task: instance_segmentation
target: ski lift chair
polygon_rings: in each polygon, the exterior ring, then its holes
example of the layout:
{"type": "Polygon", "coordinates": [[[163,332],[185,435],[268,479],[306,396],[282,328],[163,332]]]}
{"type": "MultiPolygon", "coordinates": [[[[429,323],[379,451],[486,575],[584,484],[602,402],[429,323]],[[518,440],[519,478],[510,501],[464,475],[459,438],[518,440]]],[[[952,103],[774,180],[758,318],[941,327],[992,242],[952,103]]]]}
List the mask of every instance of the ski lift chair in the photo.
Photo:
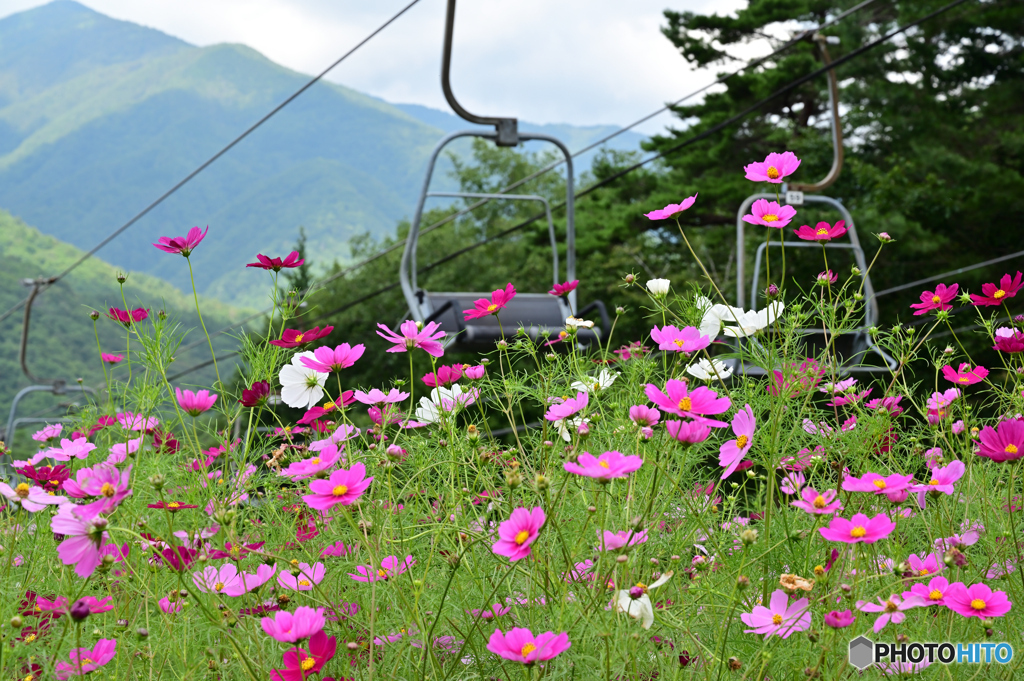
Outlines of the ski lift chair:
{"type": "MultiPolygon", "coordinates": [[[[832,197],[809,193],[820,191],[832,185],[839,177],[843,159],[843,141],[838,105],[838,87],[834,69],[827,72],[829,84],[829,103],[834,157],[832,166],[826,177],[816,183],[787,183],[782,188],[788,205],[822,204],[836,210],[845,222],[847,242],[830,241],[824,245],[827,250],[850,250],[863,279],[863,295],[866,302],[864,325],[833,339],[832,346],[840,365],[837,369],[842,375],[893,371],[898,366],[894,359],[874,343],[867,329],[878,323],[878,307],[863,250],[860,243],[853,218],[841,201],[832,197]]],[[[757,199],[775,200],[775,194],[758,193],[748,197],[741,205],[737,215],[737,262],[736,285],[737,307],[746,309],[744,291],[748,284],[745,278],[745,223],[742,219],[757,199]]],[[[822,329],[801,329],[797,331],[806,346],[808,357],[826,349],[828,339],[822,329]]],[[[767,244],[763,243],[757,247],[750,285],[750,306],[756,312],[758,305],[758,284],[762,260],[768,257],[767,244]]],[[[728,361],[736,375],[763,376],[768,373],[765,369],[739,359],[728,361]]],[[[782,229],[782,239],[788,248],[822,248],[819,243],[786,239],[789,230],[782,229]]],[[[821,57],[826,65],[831,63],[827,48],[828,39],[819,33],[811,38],[817,43],[821,57]]],[[[755,339],[740,339],[737,344],[756,343],[755,339]]]]}
{"type": "Polygon", "coordinates": [[[457,115],[471,123],[495,126],[495,131],[473,129],[455,132],[444,137],[433,150],[401,260],[399,279],[412,318],[424,324],[435,320],[448,335],[448,341],[461,349],[490,349],[504,334],[513,335],[521,326],[534,341],[548,335],[555,337],[566,327],[566,318],[572,315],[583,317],[597,311],[601,324],[591,329],[579,329],[576,338],[579,345],[588,346],[599,341],[610,327],[607,311],[602,301],[594,301],[580,310],[577,306],[577,291],[571,291],[567,300],[545,293],[518,293],[501,313],[501,326],[494,315],[472,320],[464,320],[463,311],[473,308],[474,300],[490,297],[490,292],[429,292],[418,286],[416,256],[425,202],[430,197],[531,201],[543,204],[553,253],[553,282],[559,283],[558,245],[548,202],[538,195],[486,194],[459,192],[430,192],[430,184],[440,152],[452,141],[465,137],[488,139],[501,147],[514,147],[524,141],[546,141],[556,146],[564,157],[566,165],[566,280],[575,280],[576,265],[575,256],[574,188],[572,156],[564,143],[551,135],[519,132],[516,118],[480,117],[469,112],[454,98],[449,79],[456,0],[448,0],[442,67],[442,89],[449,104],[457,115]]]}

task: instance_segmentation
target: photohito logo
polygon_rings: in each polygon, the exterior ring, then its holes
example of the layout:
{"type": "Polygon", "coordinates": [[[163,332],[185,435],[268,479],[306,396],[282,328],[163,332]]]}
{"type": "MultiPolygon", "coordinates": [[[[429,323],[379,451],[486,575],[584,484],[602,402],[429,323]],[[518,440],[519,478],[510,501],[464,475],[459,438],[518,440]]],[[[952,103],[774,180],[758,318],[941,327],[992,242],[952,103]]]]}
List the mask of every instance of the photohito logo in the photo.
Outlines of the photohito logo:
{"type": "Polygon", "coordinates": [[[1006,642],[994,643],[958,643],[948,642],[936,643],[932,642],[920,643],[874,643],[863,635],[849,641],[849,663],[858,669],[863,670],[875,663],[919,663],[926,660],[928,663],[939,662],[943,664],[1008,664],[1013,658],[1014,652],[1012,646],[1006,642]]]}

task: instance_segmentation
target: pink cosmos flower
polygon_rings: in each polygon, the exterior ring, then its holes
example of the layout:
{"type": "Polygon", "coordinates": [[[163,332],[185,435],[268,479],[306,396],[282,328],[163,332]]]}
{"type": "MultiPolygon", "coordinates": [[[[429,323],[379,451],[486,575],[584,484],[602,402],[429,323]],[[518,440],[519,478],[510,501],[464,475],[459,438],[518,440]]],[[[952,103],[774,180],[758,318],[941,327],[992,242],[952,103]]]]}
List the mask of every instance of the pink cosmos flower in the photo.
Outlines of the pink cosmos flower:
{"type": "Polygon", "coordinates": [[[212,396],[208,390],[200,390],[194,393],[190,390],[182,390],[176,387],[175,392],[177,400],[182,409],[192,417],[196,417],[212,408],[218,397],[215,393],[212,396]]]}
{"type": "Polygon", "coordinates": [[[827,242],[833,239],[839,238],[846,234],[845,221],[841,220],[831,227],[828,222],[818,222],[815,228],[805,225],[794,231],[795,235],[802,240],[812,241],[827,242]]]}
{"type": "Polygon", "coordinates": [[[298,574],[283,570],[278,574],[278,582],[281,587],[296,591],[310,591],[324,579],[326,571],[324,564],[319,561],[312,566],[304,562],[298,564],[297,568],[298,574]]]}
{"type": "Polygon", "coordinates": [[[999,462],[1024,458],[1024,420],[1018,419],[1011,419],[1000,422],[994,430],[991,426],[985,426],[979,434],[979,448],[976,453],[980,456],[999,462]]]}
{"type": "Polygon", "coordinates": [[[605,531],[603,533],[597,529],[597,534],[599,543],[595,550],[602,551],[617,551],[625,548],[627,549],[643,543],[646,543],[648,539],[647,530],[642,530],[638,532],[632,531],[621,531],[617,532],[605,531]]]}
{"type": "Polygon", "coordinates": [[[998,286],[991,283],[986,283],[982,285],[982,290],[984,295],[971,294],[970,297],[973,304],[977,306],[998,306],[1006,302],[1006,300],[1015,296],[1024,286],[1022,282],[1022,274],[1019,270],[1013,278],[1008,274],[1003,275],[998,286]]]}
{"type": "Polygon", "coordinates": [[[832,398],[832,401],[826,403],[826,406],[837,407],[857,404],[869,396],[874,388],[869,388],[859,393],[854,391],[844,394],[839,394],[832,398]]]}
{"type": "Polygon", "coordinates": [[[512,609],[508,606],[504,606],[499,603],[495,603],[494,605],[483,609],[474,609],[466,611],[475,618],[484,619],[494,619],[508,614],[512,609]]]}
{"type": "Polygon", "coordinates": [[[6,483],[0,481],[0,494],[10,501],[20,504],[23,509],[31,513],[35,513],[50,505],[61,505],[69,501],[64,497],[56,496],[37,486],[32,486],[24,482],[18,484],[13,488],[6,483]]]}
{"type": "Polygon", "coordinates": [[[639,426],[652,428],[658,425],[662,414],[656,409],[648,407],[644,405],[635,405],[630,407],[629,412],[629,419],[639,426]]]}
{"type": "Polygon", "coordinates": [[[266,634],[277,641],[292,643],[309,638],[314,634],[323,630],[326,623],[323,613],[324,608],[313,608],[305,606],[301,606],[296,609],[294,614],[284,611],[276,612],[273,618],[267,617],[261,619],[261,625],[266,634]]]}
{"type": "Polygon", "coordinates": [[[539,661],[548,661],[571,647],[566,631],[556,634],[551,631],[539,634],[535,637],[529,629],[521,628],[513,628],[504,634],[501,629],[496,629],[491,636],[487,645],[487,649],[499,657],[526,665],[532,665],[539,661]]]}
{"type": "Polygon", "coordinates": [[[921,303],[912,304],[910,307],[916,310],[913,315],[917,316],[926,314],[931,311],[936,310],[940,310],[947,311],[952,309],[951,301],[955,298],[958,290],[958,284],[953,284],[948,287],[941,283],[936,286],[935,291],[924,291],[920,296],[921,303]]]}
{"type": "Polygon", "coordinates": [[[480,318],[492,315],[496,315],[516,296],[516,291],[513,284],[509,283],[504,290],[500,289],[496,290],[492,293],[491,299],[479,299],[475,301],[473,310],[468,310],[463,312],[466,321],[480,318]]]}
{"type": "Polygon", "coordinates": [[[336,637],[328,637],[325,632],[319,631],[311,636],[307,646],[308,650],[301,648],[288,649],[283,655],[284,670],[270,670],[270,681],[307,681],[312,676],[321,672],[325,664],[334,657],[336,650],[336,637]]]}
{"type": "Polygon", "coordinates": [[[71,677],[88,674],[108,664],[116,655],[117,640],[113,639],[99,639],[94,648],[75,648],[70,651],[69,656],[70,662],[57,662],[55,674],[57,678],[63,681],[71,677]]]}
{"type": "Polygon", "coordinates": [[[432,388],[439,387],[448,387],[457,382],[462,376],[463,370],[465,365],[457,364],[449,366],[444,366],[438,367],[436,371],[427,374],[421,379],[427,386],[432,388]]]}
{"type": "Polygon", "coordinates": [[[244,407],[251,408],[259,407],[263,405],[269,397],[270,387],[268,383],[264,381],[256,381],[250,388],[242,390],[242,397],[239,401],[244,407]]]}
{"type": "Polygon", "coordinates": [[[69,440],[65,438],[61,439],[60,447],[53,447],[43,450],[42,454],[57,461],[69,461],[72,459],[83,459],[89,456],[89,453],[96,448],[95,444],[89,443],[86,437],[82,436],[73,440],[69,440]]]}
{"type": "Polygon", "coordinates": [[[302,331],[291,329],[284,329],[281,339],[269,341],[270,344],[283,348],[293,348],[308,344],[327,336],[334,330],[334,326],[329,326],[322,328],[318,326],[306,331],[302,331]]]}
{"type": "Polygon", "coordinates": [[[756,420],[749,405],[745,405],[743,410],[737,411],[732,420],[732,429],[737,438],[724,443],[720,448],[720,454],[719,465],[725,469],[721,477],[723,480],[735,471],[752,446],[752,439],[756,425],[756,420]]]}
{"type": "Polygon", "coordinates": [[[122,361],[125,358],[119,354],[115,354],[101,353],[101,360],[105,363],[112,364],[116,364],[122,361]]]}
{"type": "Polygon", "coordinates": [[[951,404],[961,396],[959,389],[955,388],[951,388],[943,392],[933,392],[931,396],[927,401],[927,409],[942,412],[951,404]]]}
{"type": "Polygon", "coordinates": [[[128,411],[129,412],[117,413],[116,418],[117,422],[123,429],[133,431],[148,431],[154,429],[159,426],[159,420],[155,417],[147,417],[142,414],[138,414],[128,411]]]}
{"type": "Polygon", "coordinates": [[[889,536],[896,526],[883,512],[869,519],[865,514],[857,513],[849,520],[838,517],[834,517],[827,528],[819,528],[818,530],[822,537],[829,541],[835,541],[847,543],[874,543],[889,536]]]}
{"type": "Polygon", "coordinates": [[[255,573],[243,572],[239,573],[237,579],[234,583],[224,590],[225,595],[237,597],[253,591],[269,581],[277,571],[277,564],[272,565],[260,564],[255,573]]]}
{"type": "Polygon", "coordinates": [[[182,609],[182,600],[177,600],[172,602],[166,597],[159,599],[158,604],[161,611],[166,614],[172,614],[180,612],[182,609]]]}
{"type": "Polygon", "coordinates": [[[666,428],[669,434],[675,439],[685,444],[694,444],[705,441],[710,435],[711,431],[710,427],[704,423],[695,421],[691,422],[687,421],[673,421],[666,421],[666,428]]]}
{"type": "Polygon", "coordinates": [[[651,337],[658,345],[658,349],[668,351],[690,353],[706,348],[712,342],[709,337],[701,334],[697,328],[690,326],[679,329],[674,326],[669,325],[659,329],[656,325],[651,332],[651,337]]]}
{"type": "Polygon", "coordinates": [[[888,494],[908,489],[912,485],[913,475],[904,476],[896,474],[885,477],[873,472],[869,472],[860,478],[846,475],[842,484],[842,490],[856,492],[867,492],[877,494],[888,494]]]}
{"type": "Polygon", "coordinates": [[[362,391],[356,390],[354,393],[355,400],[367,405],[381,405],[398,403],[408,399],[409,393],[402,392],[395,388],[390,389],[385,395],[381,390],[374,388],[367,393],[362,391]]]}
{"type": "Polygon", "coordinates": [[[328,444],[322,446],[317,452],[315,456],[292,463],[278,474],[284,477],[288,477],[294,480],[301,480],[309,478],[331,469],[342,459],[342,452],[344,445],[340,448],[328,441],[328,444]]]}
{"type": "MultiPolygon", "coordinates": [[[[90,614],[98,614],[109,611],[114,609],[113,597],[105,597],[101,600],[91,596],[85,596],[76,601],[75,605],[81,605],[83,609],[87,608],[90,614]]],[[[47,612],[53,612],[61,614],[70,614],[69,600],[61,595],[52,600],[39,596],[36,599],[37,609],[47,612]]]]}
{"type": "Polygon", "coordinates": [[[552,405],[545,414],[545,418],[550,421],[557,421],[566,419],[576,414],[586,408],[589,402],[589,393],[585,391],[580,391],[575,398],[565,398],[552,405]]]}
{"type": "Polygon", "coordinates": [[[787,495],[793,495],[799,493],[800,489],[805,485],[806,479],[801,472],[789,472],[785,474],[780,482],[780,490],[787,495]]]}
{"type": "Polygon", "coordinates": [[[801,499],[791,502],[792,505],[814,515],[821,515],[832,514],[843,509],[843,505],[837,498],[837,490],[828,490],[820,493],[811,487],[806,487],[801,490],[801,499]]]}
{"type": "Polygon", "coordinates": [[[498,539],[492,546],[493,553],[507,557],[514,562],[527,557],[532,553],[531,544],[537,539],[540,530],[546,520],[546,515],[541,507],[536,507],[531,510],[524,508],[517,508],[511,512],[509,520],[502,522],[498,529],[498,539]]]}
{"type": "Polygon", "coordinates": [[[358,544],[355,544],[346,546],[342,540],[326,546],[320,553],[320,557],[343,557],[355,553],[358,549],[358,544]]]}
{"type": "Polygon", "coordinates": [[[826,270],[818,274],[816,278],[816,284],[820,286],[826,286],[834,284],[838,281],[838,275],[831,270],[826,270]]]}
{"type": "Polygon", "coordinates": [[[1024,352],[1024,333],[1014,328],[1002,327],[995,331],[994,338],[995,344],[992,349],[1007,353],[1017,353],[1024,352]]]}
{"type": "Polygon", "coordinates": [[[104,531],[106,520],[101,518],[82,518],[75,511],[75,507],[66,504],[60,506],[57,513],[51,520],[51,530],[56,534],[65,535],[65,539],[57,547],[59,557],[64,565],[75,566],[75,574],[84,579],[92,575],[102,558],[102,547],[108,537],[104,531]]]}
{"type": "Polygon", "coordinates": [[[471,380],[477,380],[481,378],[485,375],[486,368],[482,365],[477,365],[475,366],[468,366],[464,368],[464,372],[467,378],[471,380]]]}
{"type": "Polygon", "coordinates": [[[964,386],[978,383],[984,380],[987,376],[989,372],[984,367],[978,366],[972,369],[970,364],[966,363],[961,363],[958,370],[954,370],[951,366],[943,366],[942,371],[944,378],[955,384],[964,386]]]}
{"type": "Polygon", "coordinates": [[[183,237],[161,237],[157,240],[160,242],[152,245],[165,252],[175,254],[180,254],[187,258],[205,237],[209,228],[202,230],[197,226],[190,229],[187,235],[183,237]]]}
{"type": "Polygon", "coordinates": [[[48,425],[33,434],[32,437],[33,441],[44,442],[57,438],[62,433],[63,424],[57,423],[59,424],[48,425]]]}
{"type": "Polygon", "coordinates": [[[843,611],[831,611],[824,616],[824,621],[825,625],[835,629],[850,627],[856,619],[851,610],[848,609],[843,611]]]}
{"type": "Polygon", "coordinates": [[[917,599],[904,600],[899,596],[893,594],[887,599],[878,598],[878,604],[857,600],[856,607],[863,612],[882,613],[875,621],[873,628],[875,633],[880,632],[890,621],[894,624],[900,624],[905,618],[905,610],[919,606],[917,599]]]}
{"type": "Polygon", "coordinates": [[[365,478],[366,471],[363,463],[357,462],[349,470],[341,469],[335,470],[327,480],[315,480],[310,483],[310,489],[313,493],[302,497],[306,504],[317,510],[325,511],[339,504],[346,506],[351,504],[360,497],[374,479],[374,477],[365,478]]]}
{"type": "Polygon", "coordinates": [[[377,334],[395,345],[386,351],[392,353],[406,352],[416,348],[422,349],[433,357],[441,357],[444,353],[443,346],[439,339],[445,338],[445,332],[439,330],[440,324],[436,322],[427,323],[421,331],[415,321],[407,320],[400,325],[400,335],[392,331],[386,326],[382,324],[377,325],[380,330],[377,334]]]}
{"type": "Polygon", "coordinates": [[[759,199],[752,204],[751,214],[742,216],[743,221],[750,224],[766,226],[780,229],[788,225],[797,212],[792,206],[787,205],[783,206],[776,202],[763,199],[759,199]]]}
{"type": "Polygon", "coordinates": [[[922,583],[915,583],[909,590],[902,593],[903,598],[905,601],[916,598],[919,607],[925,607],[935,605],[945,605],[944,596],[948,589],[949,585],[948,581],[942,577],[935,577],[926,585],[922,583]]]}
{"type": "Polygon", "coordinates": [[[958,582],[950,585],[944,596],[944,604],[950,609],[965,617],[976,617],[983,619],[1003,616],[1012,609],[1012,603],[1008,599],[1006,593],[1002,591],[992,591],[987,585],[980,583],[967,587],[962,583],[958,582]]]}
{"type": "Polygon", "coordinates": [[[932,491],[949,495],[953,494],[954,488],[954,484],[964,475],[965,469],[965,465],[962,461],[956,460],[944,467],[937,467],[932,469],[932,478],[929,482],[912,486],[910,489],[913,492],[923,493],[932,491]]]}
{"type": "Polygon", "coordinates": [[[247,268],[253,267],[276,272],[286,268],[297,268],[304,264],[304,258],[300,258],[299,251],[292,251],[283,259],[279,257],[271,258],[262,254],[256,256],[258,262],[246,264],[247,268]]]}
{"type": "Polygon", "coordinates": [[[112,307],[108,311],[106,316],[128,328],[134,323],[144,321],[148,316],[148,309],[138,308],[130,311],[122,310],[118,308],[112,307]]]}
{"type": "Polygon", "coordinates": [[[651,220],[659,220],[675,218],[684,211],[690,208],[694,204],[698,194],[696,194],[685,199],[680,204],[670,204],[661,209],[652,211],[643,215],[651,220]]]}
{"type": "Polygon", "coordinates": [[[936,574],[944,569],[945,565],[941,558],[938,554],[932,553],[922,558],[915,554],[910,554],[907,560],[914,577],[920,578],[936,574]]]}
{"type": "Polygon", "coordinates": [[[232,563],[226,563],[219,568],[212,566],[207,567],[202,571],[193,574],[193,581],[198,590],[204,593],[213,593],[231,595],[237,585],[239,576],[236,565],[232,563]]]}
{"type": "Polygon", "coordinates": [[[579,455],[577,463],[565,462],[562,466],[567,472],[586,477],[594,478],[603,483],[609,482],[611,479],[624,477],[637,470],[642,466],[643,462],[641,457],[634,455],[624,455],[615,450],[602,453],[599,457],[595,457],[589,453],[585,452],[579,455]]]}
{"type": "Polygon", "coordinates": [[[866,404],[867,408],[874,410],[878,410],[887,412],[894,417],[899,415],[904,411],[899,402],[903,399],[901,395],[878,398],[871,400],[866,404]]]}
{"type": "Polygon", "coordinates": [[[352,347],[347,343],[336,346],[333,350],[328,346],[323,346],[313,350],[313,357],[301,356],[300,360],[304,366],[324,373],[337,372],[350,367],[362,356],[366,348],[362,343],[352,347]]]}
{"type": "Polygon", "coordinates": [[[559,284],[555,284],[552,289],[547,292],[551,295],[560,297],[565,296],[577,288],[579,280],[572,280],[559,284]]]}
{"type": "Polygon", "coordinates": [[[128,455],[137,451],[141,444],[142,437],[129,439],[127,442],[120,442],[111,446],[111,451],[104,463],[111,465],[123,463],[127,458],[128,455]]]}
{"type": "Polygon", "coordinates": [[[776,184],[782,183],[784,178],[796,171],[802,162],[793,152],[787,151],[782,153],[773,152],[768,154],[764,162],[755,162],[744,167],[746,179],[757,182],[768,182],[776,184]]]}
{"type": "Polygon", "coordinates": [[[411,555],[409,555],[400,564],[396,556],[388,556],[382,560],[380,569],[375,569],[372,567],[356,566],[357,574],[347,573],[353,580],[363,582],[386,580],[402,574],[416,562],[411,555]]]}
{"type": "Polygon", "coordinates": [[[663,410],[681,416],[689,418],[712,427],[728,427],[725,422],[707,418],[704,416],[725,413],[731,406],[731,400],[727,397],[719,398],[717,392],[707,387],[702,386],[690,391],[686,382],[670,378],[666,384],[666,391],[662,392],[655,384],[646,384],[645,393],[650,400],[663,410]]]}
{"type": "Polygon", "coordinates": [[[808,610],[808,598],[802,598],[791,603],[787,594],[782,589],[773,591],[768,608],[757,604],[750,613],[744,613],[740,615],[742,622],[753,628],[745,630],[745,633],[764,634],[766,639],[775,634],[784,640],[794,633],[806,630],[811,627],[811,614],[808,610]]]}

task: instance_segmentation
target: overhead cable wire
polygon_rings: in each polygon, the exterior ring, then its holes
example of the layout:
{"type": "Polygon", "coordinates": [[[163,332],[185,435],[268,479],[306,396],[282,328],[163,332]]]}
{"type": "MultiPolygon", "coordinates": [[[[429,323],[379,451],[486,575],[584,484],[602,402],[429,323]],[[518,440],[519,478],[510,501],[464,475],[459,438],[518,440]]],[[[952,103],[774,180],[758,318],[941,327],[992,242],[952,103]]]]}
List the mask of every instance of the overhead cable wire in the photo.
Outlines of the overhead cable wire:
{"type": "Polygon", "coordinates": [[[1024,256],[1024,250],[953,270],[949,271],[930,277],[918,280],[880,291],[875,293],[876,298],[881,296],[900,291],[917,287],[922,284],[938,281],[947,277],[963,273],[990,265],[1024,256]]]}
{"type": "MultiPolygon", "coordinates": [[[[421,0],[412,0],[408,4],[369,34],[335,61],[312,78],[261,118],[147,206],[85,253],[54,278],[52,284],[62,279],[175,193],[302,94],[369,41],[417,4],[421,0]]],[[[30,298],[26,298],[0,315],[0,323],[23,306],[30,298]]]]}

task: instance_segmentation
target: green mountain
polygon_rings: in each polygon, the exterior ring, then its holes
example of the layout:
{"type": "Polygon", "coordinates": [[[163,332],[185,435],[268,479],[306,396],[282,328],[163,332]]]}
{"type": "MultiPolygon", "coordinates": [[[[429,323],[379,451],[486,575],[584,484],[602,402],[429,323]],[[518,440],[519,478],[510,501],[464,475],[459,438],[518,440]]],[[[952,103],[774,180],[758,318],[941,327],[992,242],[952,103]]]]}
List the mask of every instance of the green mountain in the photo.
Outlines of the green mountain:
{"type": "MultiPolygon", "coordinates": [[[[106,17],[76,3],[62,0],[0,20],[0,204],[43,232],[85,250],[136,213],[305,82],[309,77],[281,67],[246,46],[226,44],[200,48],[144,27],[106,17]]],[[[210,226],[210,235],[194,255],[198,290],[224,301],[258,304],[262,300],[252,277],[239,274],[256,253],[283,254],[294,241],[298,226],[305,226],[318,265],[349,258],[348,240],[356,234],[393,235],[396,223],[411,213],[429,151],[443,133],[432,110],[409,112],[340,85],[321,81],[101,252],[106,260],[122,268],[153,274],[186,291],[190,283],[178,264],[147,244],[164,235],[182,235],[193,225],[210,226]]],[[[573,142],[596,138],[600,133],[588,130],[573,142]]]]}

